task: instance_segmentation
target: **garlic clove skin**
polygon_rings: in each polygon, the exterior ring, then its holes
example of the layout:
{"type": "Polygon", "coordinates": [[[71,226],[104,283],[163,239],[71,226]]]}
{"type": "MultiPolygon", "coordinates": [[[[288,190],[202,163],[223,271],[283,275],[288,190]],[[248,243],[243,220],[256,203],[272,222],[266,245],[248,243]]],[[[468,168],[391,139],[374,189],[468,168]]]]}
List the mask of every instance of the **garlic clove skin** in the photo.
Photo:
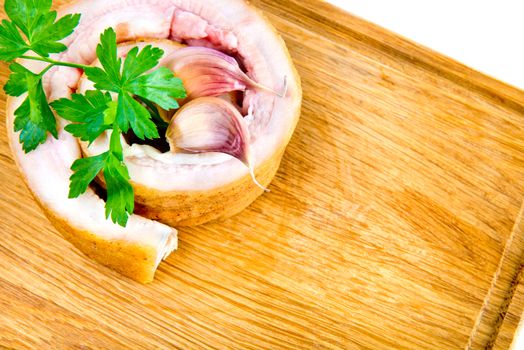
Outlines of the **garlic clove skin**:
{"type": "Polygon", "coordinates": [[[194,153],[220,152],[230,155],[238,159],[248,167],[254,183],[265,191],[269,191],[256,180],[254,172],[254,167],[250,151],[250,135],[246,122],[238,110],[230,103],[220,98],[214,97],[201,97],[190,102],[178,110],[173,117],[166,132],[166,138],[171,148],[171,152],[184,151],[194,153]]]}
{"type": "Polygon", "coordinates": [[[272,89],[257,83],[243,72],[238,63],[234,58],[214,49],[203,47],[187,47],[174,51],[169,57],[169,62],[168,66],[182,81],[190,99],[209,96],[217,96],[228,93],[232,91],[244,91],[249,88],[265,91],[275,94],[282,97],[282,93],[278,93],[272,89]]]}

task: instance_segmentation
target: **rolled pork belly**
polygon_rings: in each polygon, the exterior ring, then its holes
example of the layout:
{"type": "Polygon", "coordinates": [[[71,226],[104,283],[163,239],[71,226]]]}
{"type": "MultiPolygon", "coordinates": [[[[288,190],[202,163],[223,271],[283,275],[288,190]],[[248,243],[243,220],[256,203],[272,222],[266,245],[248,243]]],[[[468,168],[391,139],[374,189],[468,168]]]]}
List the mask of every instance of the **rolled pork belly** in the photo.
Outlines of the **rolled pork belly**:
{"type": "MultiPolygon", "coordinates": [[[[68,123],[57,116],[59,131],[58,139],[50,137],[35,150],[27,154],[23,151],[13,126],[14,112],[26,96],[8,99],[7,126],[10,144],[16,161],[30,189],[50,220],[68,240],[89,257],[139,282],[146,283],[152,281],[157,265],[178,247],[176,226],[195,225],[218,219],[223,219],[239,213],[264,192],[252,179],[249,169],[237,159],[224,153],[183,153],[122,139],[124,146],[124,160],[128,168],[135,195],[135,211],[124,228],[105,218],[104,202],[93,188],[74,200],[68,198],[70,170],[72,163],[80,157],[100,154],[108,149],[108,134],[103,134],[89,147],[63,130],[68,123]]],[[[116,29],[119,54],[124,57],[131,47],[151,44],[164,50],[164,55],[159,64],[169,68],[173,65],[171,58],[176,51],[185,46],[201,46],[219,50],[237,60],[244,71],[251,79],[273,91],[284,91],[283,96],[266,90],[248,88],[238,97],[237,106],[245,118],[249,134],[249,144],[254,174],[263,187],[267,187],[274,177],[299,118],[302,95],[300,81],[283,40],[260,12],[242,0],[79,0],[59,9],[59,17],[71,13],[81,13],[81,21],[74,33],[62,42],[69,48],[64,52],[51,57],[58,60],[96,66],[96,48],[101,33],[108,27],[116,29]]],[[[57,67],[50,70],[43,80],[49,101],[92,89],[92,85],[78,68],[57,67]]],[[[20,60],[22,64],[35,71],[44,68],[39,62],[20,60]]],[[[103,187],[103,176],[97,180],[103,187]]]]}

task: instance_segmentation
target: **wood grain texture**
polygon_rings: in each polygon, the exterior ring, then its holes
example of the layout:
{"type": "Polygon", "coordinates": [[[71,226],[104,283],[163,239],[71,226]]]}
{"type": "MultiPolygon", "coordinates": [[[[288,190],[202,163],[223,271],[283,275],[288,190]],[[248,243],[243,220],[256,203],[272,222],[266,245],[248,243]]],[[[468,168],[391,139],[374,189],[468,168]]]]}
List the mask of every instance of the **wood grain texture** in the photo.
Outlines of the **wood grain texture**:
{"type": "MultiPolygon", "coordinates": [[[[5,130],[0,131],[0,346],[11,348],[104,349],[200,348],[239,349],[462,349],[470,342],[475,350],[493,343],[506,349],[522,312],[522,288],[513,288],[523,262],[523,234],[519,217],[524,191],[524,93],[491,79],[316,0],[255,1],[284,36],[303,81],[304,99],[302,118],[269,194],[264,195],[245,211],[229,220],[180,230],[180,249],[162,264],[153,283],[144,287],[86,259],[68,244],[45,219],[23,183],[7,149],[5,130]]],[[[0,71],[3,84],[8,74],[5,64],[0,71]]],[[[1,95],[0,110],[4,110],[6,97],[1,95]]]]}

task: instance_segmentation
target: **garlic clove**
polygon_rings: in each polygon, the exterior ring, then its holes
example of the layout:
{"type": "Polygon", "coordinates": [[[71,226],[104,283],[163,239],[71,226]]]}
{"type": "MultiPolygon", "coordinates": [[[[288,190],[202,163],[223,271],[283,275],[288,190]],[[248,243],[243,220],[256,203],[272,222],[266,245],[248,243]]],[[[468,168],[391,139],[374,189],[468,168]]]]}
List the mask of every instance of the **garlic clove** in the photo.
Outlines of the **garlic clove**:
{"type": "Polygon", "coordinates": [[[173,153],[181,150],[193,153],[199,153],[218,152],[228,154],[238,159],[248,167],[254,183],[266,191],[269,191],[257,181],[254,172],[254,167],[250,151],[250,135],[246,122],[238,110],[230,103],[220,98],[214,97],[201,97],[190,102],[178,110],[172,119],[166,132],[166,137],[173,153]]]}
{"type": "Polygon", "coordinates": [[[186,47],[175,51],[170,56],[170,60],[169,67],[174,71],[175,75],[181,79],[188,94],[188,98],[194,98],[208,96],[216,96],[235,91],[244,91],[249,88],[260,90],[272,93],[284,97],[287,83],[285,78],[283,93],[278,93],[274,90],[257,83],[243,72],[238,63],[234,58],[214,49],[203,47],[186,47]]]}

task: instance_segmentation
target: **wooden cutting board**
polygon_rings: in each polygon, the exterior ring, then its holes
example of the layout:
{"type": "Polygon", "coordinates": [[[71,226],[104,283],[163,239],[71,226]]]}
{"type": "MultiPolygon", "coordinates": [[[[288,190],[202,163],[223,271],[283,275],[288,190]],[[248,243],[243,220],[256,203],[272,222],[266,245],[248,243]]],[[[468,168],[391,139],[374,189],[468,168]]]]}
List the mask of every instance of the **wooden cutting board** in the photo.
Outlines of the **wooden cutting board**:
{"type": "MultiPolygon", "coordinates": [[[[524,93],[316,0],[255,1],[284,36],[304,83],[303,115],[270,192],[258,200],[247,210],[230,220],[180,230],[180,249],[161,264],[154,283],[146,285],[137,284],[89,260],[58,235],[48,222],[20,178],[7,146],[5,129],[0,131],[0,348],[31,349],[166,349],[170,348],[267,349],[419,349],[508,348],[523,309],[522,269],[524,245],[524,227],[521,210],[524,194],[524,93]]],[[[6,82],[7,66],[1,66],[1,84],[6,82]]],[[[4,120],[5,97],[2,93],[0,109],[4,120]]]]}

